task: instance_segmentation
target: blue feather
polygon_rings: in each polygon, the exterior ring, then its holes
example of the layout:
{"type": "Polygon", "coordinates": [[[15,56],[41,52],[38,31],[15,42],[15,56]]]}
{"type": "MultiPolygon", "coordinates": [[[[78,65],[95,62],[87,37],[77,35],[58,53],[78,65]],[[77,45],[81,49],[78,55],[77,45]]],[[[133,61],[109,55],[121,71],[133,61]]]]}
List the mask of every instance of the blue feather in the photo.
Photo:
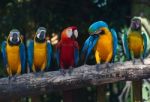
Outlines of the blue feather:
{"type": "Polygon", "coordinates": [[[23,43],[21,43],[19,47],[20,53],[21,65],[22,71],[24,74],[25,70],[26,58],[25,47],[23,43]]]}
{"type": "Polygon", "coordinates": [[[73,49],[75,50],[74,53],[75,51],[74,55],[75,61],[75,66],[79,65],[78,64],[79,58],[79,52],[78,48],[73,49]]]}
{"type": "Polygon", "coordinates": [[[122,40],[124,51],[124,52],[128,60],[131,58],[128,46],[127,36],[126,31],[124,35],[123,33],[122,40]]]}
{"type": "Polygon", "coordinates": [[[6,68],[7,63],[8,65],[7,59],[6,46],[6,41],[3,41],[1,47],[1,49],[3,60],[5,68],[6,68]]]}
{"type": "Polygon", "coordinates": [[[86,62],[88,57],[90,54],[92,50],[96,44],[98,40],[99,36],[97,35],[93,35],[89,36],[89,38],[85,41],[82,51],[83,56],[84,54],[85,56],[85,60],[84,61],[86,62]],[[86,54],[87,55],[85,55],[85,54],[86,54]]]}
{"type": "Polygon", "coordinates": [[[35,41],[31,40],[29,42],[27,53],[28,51],[28,62],[30,70],[32,70],[33,60],[34,48],[34,42],[35,41]]]}
{"type": "Polygon", "coordinates": [[[48,41],[47,46],[47,62],[46,69],[47,71],[50,66],[52,55],[52,48],[50,43],[48,41]]]}
{"type": "Polygon", "coordinates": [[[113,29],[111,29],[111,31],[113,39],[113,59],[112,57],[113,61],[117,52],[117,50],[118,40],[116,31],[113,29]]]}
{"type": "Polygon", "coordinates": [[[143,31],[142,34],[144,42],[144,48],[143,57],[146,57],[147,53],[147,38],[145,33],[143,31]]]}
{"type": "Polygon", "coordinates": [[[57,64],[59,67],[60,63],[60,49],[58,48],[56,48],[56,58],[57,64]]]}

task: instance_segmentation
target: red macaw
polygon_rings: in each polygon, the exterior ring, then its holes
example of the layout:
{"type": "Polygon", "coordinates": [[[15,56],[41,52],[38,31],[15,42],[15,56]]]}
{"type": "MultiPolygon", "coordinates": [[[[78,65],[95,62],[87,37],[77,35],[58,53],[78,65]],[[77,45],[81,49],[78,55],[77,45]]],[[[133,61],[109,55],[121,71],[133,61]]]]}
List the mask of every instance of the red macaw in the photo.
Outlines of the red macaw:
{"type": "Polygon", "coordinates": [[[78,27],[72,26],[70,27],[69,27],[63,30],[61,34],[61,39],[59,43],[57,44],[56,49],[56,56],[58,65],[61,67],[61,73],[62,71],[64,75],[65,73],[64,69],[70,69],[69,71],[78,64],[79,56],[79,50],[78,41],[77,43],[76,38],[78,37],[78,33],[77,28],[78,27]]]}

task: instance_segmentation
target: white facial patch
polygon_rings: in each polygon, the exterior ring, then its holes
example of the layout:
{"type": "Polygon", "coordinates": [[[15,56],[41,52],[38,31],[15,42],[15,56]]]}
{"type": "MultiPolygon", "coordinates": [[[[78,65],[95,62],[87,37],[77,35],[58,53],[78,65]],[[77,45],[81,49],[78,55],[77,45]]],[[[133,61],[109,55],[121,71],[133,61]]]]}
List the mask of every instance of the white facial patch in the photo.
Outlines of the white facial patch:
{"type": "Polygon", "coordinates": [[[46,33],[45,35],[46,31],[44,30],[40,30],[38,33],[37,31],[38,35],[37,33],[37,38],[41,38],[40,37],[41,32],[44,32],[44,39],[46,37],[46,33]]]}
{"type": "Polygon", "coordinates": [[[78,30],[74,30],[74,35],[77,39],[78,35],[78,30]]]}
{"type": "MultiPolygon", "coordinates": [[[[21,41],[20,40],[18,36],[17,38],[17,42],[21,41]]],[[[10,41],[13,41],[13,37],[10,37],[10,41]]]]}
{"type": "Polygon", "coordinates": [[[66,33],[69,38],[71,38],[73,31],[72,33],[72,29],[67,29],[66,33]]]}

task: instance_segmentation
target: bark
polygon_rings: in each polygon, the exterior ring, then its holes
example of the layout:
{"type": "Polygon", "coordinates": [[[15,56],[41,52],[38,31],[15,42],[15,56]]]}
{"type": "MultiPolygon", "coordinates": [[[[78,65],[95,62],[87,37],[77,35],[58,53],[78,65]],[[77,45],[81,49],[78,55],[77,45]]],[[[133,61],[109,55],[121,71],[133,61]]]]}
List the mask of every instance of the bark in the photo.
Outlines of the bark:
{"type": "Polygon", "coordinates": [[[100,69],[100,71],[96,71],[96,69],[97,65],[84,65],[74,69],[71,75],[68,75],[62,76],[59,71],[45,72],[43,75],[43,77],[35,77],[37,76],[32,73],[26,74],[21,75],[16,78],[16,80],[11,79],[10,85],[8,78],[1,78],[0,81],[0,100],[4,99],[8,99],[18,97],[35,96],[40,95],[51,92],[52,91],[64,91],[76,89],[93,85],[97,85],[98,86],[102,84],[118,82],[119,81],[126,81],[130,80],[134,81],[149,78],[150,76],[150,58],[146,58],[148,59],[145,59],[145,65],[141,65],[143,64],[139,61],[138,60],[137,64],[133,65],[132,62],[128,61],[124,63],[117,63],[109,65],[111,67],[109,68],[108,69],[108,65],[102,64],[103,65],[99,65],[100,69]]]}

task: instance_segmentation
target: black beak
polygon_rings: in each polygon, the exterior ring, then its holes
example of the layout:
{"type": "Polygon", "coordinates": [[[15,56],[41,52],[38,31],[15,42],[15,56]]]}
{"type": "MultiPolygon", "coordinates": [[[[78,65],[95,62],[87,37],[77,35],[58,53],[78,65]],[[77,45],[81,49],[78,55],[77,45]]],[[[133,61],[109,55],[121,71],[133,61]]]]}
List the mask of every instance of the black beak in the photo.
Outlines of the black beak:
{"type": "Polygon", "coordinates": [[[71,37],[72,39],[76,39],[75,35],[73,33],[71,37]]]}
{"type": "Polygon", "coordinates": [[[39,38],[42,39],[46,39],[44,38],[45,36],[44,37],[45,33],[43,30],[40,34],[39,38]]]}
{"type": "Polygon", "coordinates": [[[17,40],[18,36],[15,32],[13,35],[12,41],[15,43],[19,40],[18,39],[17,40]]]}

